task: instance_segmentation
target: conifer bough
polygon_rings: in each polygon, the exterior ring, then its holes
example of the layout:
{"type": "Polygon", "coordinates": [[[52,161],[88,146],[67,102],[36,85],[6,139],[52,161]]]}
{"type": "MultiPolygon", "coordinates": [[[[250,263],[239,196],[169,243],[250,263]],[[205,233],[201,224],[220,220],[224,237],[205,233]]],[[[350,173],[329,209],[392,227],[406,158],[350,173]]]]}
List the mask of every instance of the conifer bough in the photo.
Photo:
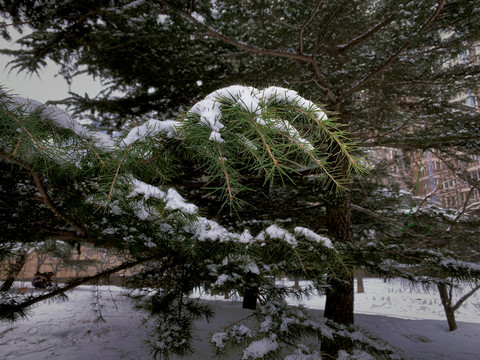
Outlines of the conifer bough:
{"type": "MultiPolygon", "coordinates": [[[[111,137],[98,131],[92,131],[75,120],[65,111],[1,93],[0,162],[7,178],[12,180],[11,197],[7,199],[2,218],[6,225],[2,238],[2,247],[11,249],[28,246],[49,239],[90,243],[102,247],[112,247],[122,252],[125,258],[123,265],[103,272],[95,277],[107,276],[116,269],[142,264],[144,268],[138,275],[152,274],[161,283],[155,296],[151,297],[152,279],[147,277],[137,279],[136,289],[146,289],[149,296],[137,296],[153,307],[151,311],[160,317],[157,341],[151,341],[152,353],[164,356],[173,351],[178,354],[189,353],[190,341],[166,343],[164,326],[175,313],[176,322],[180,317],[186,322],[175,336],[188,340],[193,317],[209,316],[209,311],[195,305],[188,297],[195,287],[202,286],[211,293],[242,289],[250,277],[260,282],[257,297],[270,303],[272,309],[283,304],[289,289],[277,288],[271,279],[283,267],[320,279],[340,257],[329,239],[302,226],[286,229],[276,224],[265,225],[262,230],[245,228],[243,232],[235,232],[208,218],[200,216],[198,207],[181,196],[168,177],[181,159],[199,168],[208,180],[212,196],[220,196],[230,207],[241,206],[242,192],[250,190],[241,182],[247,177],[255,176],[267,181],[288,180],[291,174],[307,168],[321,180],[325,180],[340,188],[345,184],[337,180],[328,160],[330,148],[340,149],[353,168],[359,171],[358,162],[350,153],[350,144],[342,141],[346,137],[319,107],[288,89],[273,87],[261,90],[250,87],[234,86],[213,92],[177,119],[165,121],[151,120],[120,135],[111,137]],[[36,234],[30,238],[19,236],[24,231],[36,234]],[[44,220],[32,221],[38,213],[44,220]],[[19,213],[25,218],[18,223],[19,213]]],[[[17,294],[1,298],[2,319],[10,321],[26,316],[27,307],[51,297],[46,294],[35,296],[17,294]]],[[[88,280],[77,279],[50,291],[52,297],[88,280]]],[[[252,345],[275,335],[258,332],[250,341],[252,345]]],[[[268,354],[276,354],[281,350],[277,347],[268,350],[268,354]]],[[[309,329],[312,334],[323,329],[309,329]]]]}

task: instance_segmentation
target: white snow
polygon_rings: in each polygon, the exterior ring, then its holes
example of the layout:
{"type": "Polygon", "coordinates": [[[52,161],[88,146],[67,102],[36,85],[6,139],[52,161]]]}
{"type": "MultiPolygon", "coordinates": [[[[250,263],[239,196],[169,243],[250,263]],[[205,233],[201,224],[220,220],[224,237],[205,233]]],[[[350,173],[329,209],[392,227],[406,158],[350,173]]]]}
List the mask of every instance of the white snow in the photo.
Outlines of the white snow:
{"type": "Polygon", "coordinates": [[[209,140],[219,143],[223,143],[225,141],[222,138],[220,133],[216,131],[212,131],[209,137],[209,140]]]}
{"type": "MultiPolygon", "coordinates": [[[[312,102],[303,98],[295,91],[279,87],[271,87],[261,90],[249,86],[234,85],[217,90],[209,94],[202,100],[196,103],[189,111],[190,114],[196,114],[200,116],[200,123],[208,127],[212,130],[209,140],[219,143],[225,142],[221,135],[221,129],[225,126],[221,122],[221,99],[227,99],[232,101],[246,111],[254,115],[258,124],[267,125],[265,121],[261,116],[266,105],[269,101],[284,102],[290,103],[300,107],[307,111],[313,111],[318,121],[322,121],[327,118],[324,112],[312,102]]],[[[314,147],[306,140],[300,137],[297,130],[290,124],[285,121],[275,121],[273,125],[279,130],[285,132],[296,139],[311,151],[314,147]]]]}
{"type": "MultiPolygon", "coordinates": [[[[121,295],[122,289],[117,287],[100,286],[102,314],[106,322],[95,323],[96,315],[92,306],[91,286],[81,286],[68,293],[70,300],[66,302],[44,302],[33,309],[28,320],[12,324],[0,323],[0,352],[3,360],[41,360],[60,359],[79,360],[100,358],[104,360],[125,359],[130,360],[151,358],[144,342],[153,325],[153,319],[148,320],[146,314],[134,309],[129,301],[121,295]]],[[[381,337],[403,352],[406,357],[418,360],[476,360],[480,351],[480,294],[475,294],[456,313],[459,329],[453,332],[448,331],[448,327],[438,294],[412,290],[397,283],[385,283],[380,279],[365,279],[365,293],[355,296],[356,323],[376,335],[381,337]]],[[[191,360],[204,360],[215,359],[211,347],[212,335],[222,331],[230,325],[247,317],[252,312],[241,308],[241,303],[234,299],[226,301],[220,295],[212,305],[217,315],[211,322],[197,321],[198,330],[194,336],[195,354],[187,358],[191,360]]],[[[325,296],[318,296],[305,303],[315,316],[321,317],[325,296]]],[[[305,357],[289,355],[288,360],[320,360],[320,357],[305,357]]],[[[231,359],[242,359],[242,354],[238,353],[227,358],[231,359]]],[[[216,341],[221,342],[221,335],[216,341]]]]}
{"type": "Polygon", "coordinates": [[[216,286],[220,286],[227,282],[230,278],[230,276],[226,274],[221,274],[217,279],[215,283],[216,286]]]}
{"type": "Polygon", "coordinates": [[[41,116],[54,122],[59,127],[71,130],[81,138],[94,140],[96,145],[103,148],[109,148],[114,146],[114,143],[110,136],[98,131],[91,131],[72,118],[69,113],[55,106],[47,106],[35,100],[22,98],[23,97],[13,97],[10,101],[5,104],[8,110],[12,110],[21,107],[24,112],[28,113],[32,113],[36,111],[40,111],[41,116]]]}
{"type": "Polygon", "coordinates": [[[286,230],[274,224],[270,226],[265,230],[266,234],[272,238],[277,239],[282,239],[294,247],[296,247],[297,243],[295,237],[286,230]]]}
{"type": "Polygon", "coordinates": [[[326,247],[331,248],[333,249],[333,245],[330,239],[324,236],[319,235],[307,228],[303,227],[295,227],[294,232],[298,235],[302,235],[307,239],[321,244],[326,247]]]}
{"type": "Polygon", "coordinates": [[[278,343],[275,339],[265,338],[260,340],[252,342],[243,352],[242,360],[257,359],[261,359],[270,352],[276,350],[278,347],[278,343]]]}
{"type": "Polygon", "coordinates": [[[181,125],[178,121],[172,120],[161,121],[152,119],[137,127],[134,127],[127,135],[122,141],[122,145],[126,147],[130,146],[133,142],[144,140],[148,136],[152,137],[156,135],[161,132],[164,132],[168,138],[175,138],[178,134],[178,129],[181,125]]]}
{"type": "MultiPolygon", "coordinates": [[[[186,202],[184,198],[173,188],[169,188],[166,193],[158,188],[134,178],[132,178],[133,189],[129,192],[129,197],[134,197],[141,194],[146,201],[151,197],[166,201],[165,210],[179,210],[186,214],[195,214],[198,209],[196,205],[186,202]]],[[[145,208],[139,213],[143,216],[138,215],[141,219],[145,219],[151,216],[156,216],[156,214],[145,208]]]]}
{"type": "Polygon", "coordinates": [[[203,217],[199,217],[196,222],[192,225],[186,226],[185,229],[187,232],[191,233],[200,241],[210,240],[217,241],[227,241],[236,236],[236,234],[233,234],[216,222],[203,217]]]}
{"type": "Polygon", "coordinates": [[[257,264],[251,262],[247,264],[245,268],[245,272],[247,273],[249,272],[255,274],[260,274],[260,271],[257,264]]]}

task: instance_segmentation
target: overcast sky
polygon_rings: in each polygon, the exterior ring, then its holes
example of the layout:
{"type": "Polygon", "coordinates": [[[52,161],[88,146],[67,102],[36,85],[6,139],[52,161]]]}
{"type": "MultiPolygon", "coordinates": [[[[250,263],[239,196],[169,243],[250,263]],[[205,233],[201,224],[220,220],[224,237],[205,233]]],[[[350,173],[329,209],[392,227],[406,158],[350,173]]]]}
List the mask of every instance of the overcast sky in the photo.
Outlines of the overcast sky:
{"type": "MultiPolygon", "coordinates": [[[[59,100],[69,96],[68,92],[69,90],[67,82],[58,73],[59,67],[49,61],[47,68],[42,69],[38,74],[30,74],[23,72],[19,73],[15,70],[11,71],[11,67],[7,67],[8,62],[14,58],[0,55],[0,83],[5,90],[11,90],[12,93],[19,96],[36,100],[42,102],[49,100],[59,100]]],[[[70,90],[80,94],[87,92],[92,98],[100,91],[101,87],[100,82],[84,76],[75,79],[70,90]]],[[[12,44],[0,38],[0,48],[12,48],[12,44]]]]}

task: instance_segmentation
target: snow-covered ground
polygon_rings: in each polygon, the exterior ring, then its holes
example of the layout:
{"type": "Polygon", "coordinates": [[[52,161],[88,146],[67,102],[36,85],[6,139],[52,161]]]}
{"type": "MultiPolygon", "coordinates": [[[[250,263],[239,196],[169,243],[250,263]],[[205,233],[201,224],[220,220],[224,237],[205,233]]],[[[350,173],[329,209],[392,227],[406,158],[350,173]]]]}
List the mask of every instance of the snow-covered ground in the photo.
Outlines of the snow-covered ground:
{"type": "MultiPolygon", "coordinates": [[[[122,288],[102,286],[99,293],[102,314],[107,322],[95,322],[97,316],[95,303],[90,286],[82,286],[68,294],[70,300],[66,302],[42,303],[33,310],[28,320],[13,324],[0,324],[0,358],[5,360],[88,359],[112,360],[117,359],[151,359],[144,342],[151,327],[144,323],[145,314],[133,309],[130,301],[121,295],[122,288]]],[[[456,332],[449,332],[438,293],[426,293],[402,287],[400,283],[385,283],[379,279],[365,279],[365,293],[356,295],[355,303],[357,324],[380,336],[402,351],[408,359],[436,359],[469,360],[480,359],[480,293],[476,293],[456,312],[459,328],[456,332]]],[[[195,345],[197,353],[189,359],[206,360],[213,358],[209,341],[211,334],[222,330],[225,326],[249,315],[251,310],[243,310],[238,300],[218,301],[213,305],[217,315],[211,323],[199,322],[195,345]]],[[[306,302],[306,305],[321,316],[325,297],[317,297],[306,302]]]]}

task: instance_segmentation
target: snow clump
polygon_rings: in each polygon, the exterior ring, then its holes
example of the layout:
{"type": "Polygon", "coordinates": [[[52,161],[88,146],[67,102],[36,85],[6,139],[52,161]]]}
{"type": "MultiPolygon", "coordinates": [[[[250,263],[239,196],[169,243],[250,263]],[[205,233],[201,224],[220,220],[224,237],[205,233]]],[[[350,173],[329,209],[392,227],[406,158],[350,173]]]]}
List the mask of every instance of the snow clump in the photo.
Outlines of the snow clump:
{"type": "Polygon", "coordinates": [[[275,338],[264,338],[257,341],[252,342],[245,350],[244,348],[242,360],[255,359],[260,359],[267,355],[269,352],[277,350],[279,345],[275,338]]]}
{"type": "MultiPolygon", "coordinates": [[[[326,114],[317,106],[312,102],[303,98],[296,91],[274,86],[261,90],[248,86],[233,85],[228,87],[217,90],[209,94],[202,100],[196,103],[189,111],[190,114],[197,114],[200,118],[200,122],[211,129],[211,133],[209,140],[219,143],[225,142],[221,135],[221,130],[224,126],[221,121],[221,100],[225,99],[229,100],[251,114],[256,117],[258,125],[268,125],[262,116],[262,112],[267,106],[269,102],[276,102],[293,104],[307,111],[312,111],[319,122],[327,119],[326,114]]],[[[304,139],[300,138],[295,128],[286,122],[277,121],[274,126],[280,130],[288,133],[293,136],[298,137],[298,141],[305,144],[309,149],[312,146],[304,139]]]]}

